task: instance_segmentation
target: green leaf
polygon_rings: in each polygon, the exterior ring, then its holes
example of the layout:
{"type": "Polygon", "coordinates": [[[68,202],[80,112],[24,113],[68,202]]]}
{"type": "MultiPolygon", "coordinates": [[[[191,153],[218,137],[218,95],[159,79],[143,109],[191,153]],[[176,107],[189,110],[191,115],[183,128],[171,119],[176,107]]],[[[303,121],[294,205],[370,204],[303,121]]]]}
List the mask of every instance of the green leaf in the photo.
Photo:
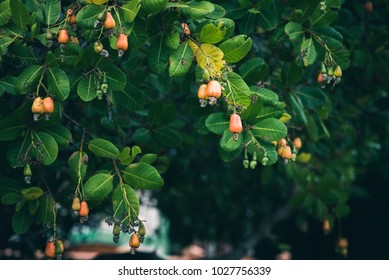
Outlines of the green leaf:
{"type": "Polygon", "coordinates": [[[305,39],[302,44],[301,47],[300,53],[303,60],[304,66],[306,66],[306,67],[311,65],[315,62],[317,55],[317,54],[312,38],[308,38],[310,39],[305,39]]]}
{"type": "Polygon", "coordinates": [[[228,72],[227,76],[228,78],[228,82],[227,80],[228,85],[226,88],[226,95],[230,102],[242,107],[246,107],[250,105],[251,101],[250,95],[251,96],[252,95],[250,90],[249,88],[243,79],[237,74],[233,72],[228,72]]]}
{"type": "Polygon", "coordinates": [[[105,8],[105,6],[92,4],[88,4],[80,10],[77,14],[77,22],[79,26],[83,29],[94,29],[94,25],[99,15],[105,8]]]}
{"type": "Polygon", "coordinates": [[[12,205],[17,203],[22,200],[22,195],[19,193],[14,192],[10,192],[5,194],[1,197],[1,203],[4,205],[12,205]]]}
{"type": "Polygon", "coordinates": [[[260,6],[258,10],[258,19],[257,21],[259,26],[265,30],[268,31],[276,28],[278,23],[278,18],[277,5],[275,0],[262,0],[260,6]]]}
{"type": "Polygon", "coordinates": [[[294,4],[296,8],[301,9],[303,13],[303,17],[306,19],[311,16],[315,9],[318,5],[321,0],[294,0],[294,4]]]}
{"type": "Polygon", "coordinates": [[[220,147],[224,150],[228,152],[230,152],[234,151],[238,149],[242,146],[243,140],[242,133],[238,134],[238,139],[236,140],[234,140],[234,134],[228,129],[225,130],[223,135],[221,139],[220,140],[220,147]]]}
{"type": "Polygon", "coordinates": [[[145,104],[145,100],[146,98],[145,93],[138,88],[131,84],[127,82],[127,83],[124,89],[120,91],[115,93],[114,95],[117,99],[118,102],[117,105],[122,107],[130,111],[138,111],[143,109],[145,104]]]}
{"type": "Polygon", "coordinates": [[[324,36],[321,38],[326,44],[326,46],[330,52],[332,57],[336,64],[340,66],[343,70],[347,69],[350,65],[350,54],[349,52],[343,44],[339,41],[329,37],[324,36]]]}
{"type": "Polygon", "coordinates": [[[147,14],[156,13],[160,11],[166,7],[168,2],[168,0],[142,0],[141,7],[142,10],[147,14]]]}
{"type": "Polygon", "coordinates": [[[301,44],[303,40],[304,32],[303,26],[300,24],[292,21],[285,25],[285,33],[288,35],[291,42],[296,45],[301,44]]]}
{"type": "Polygon", "coordinates": [[[30,15],[27,9],[26,8],[20,1],[16,0],[10,0],[10,7],[12,14],[12,18],[17,27],[21,29],[23,31],[25,31],[27,25],[31,23],[31,20],[30,15]]]}
{"type": "Polygon", "coordinates": [[[46,0],[46,4],[42,4],[43,7],[45,12],[45,22],[47,25],[48,26],[52,25],[57,22],[60,16],[61,12],[61,1],[50,0],[46,0]]]}
{"type": "Polygon", "coordinates": [[[42,224],[53,225],[54,221],[55,202],[51,196],[47,194],[45,194],[40,198],[39,199],[39,205],[35,215],[35,223],[39,225],[40,224],[42,224]]]}
{"type": "Polygon", "coordinates": [[[148,62],[150,69],[154,72],[158,74],[160,74],[164,72],[167,66],[169,58],[169,53],[168,49],[164,46],[163,42],[164,42],[163,36],[160,36],[159,39],[155,40],[151,45],[148,51],[148,62]]]}
{"type": "Polygon", "coordinates": [[[179,32],[173,32],[173,33],[165,35],[165,43],[167,47],[171,49],[176,50],[180,44],[180,36],[179,32]]]}
{"type": "Polygon", "coordinates": [[[170,55],[169,62],[169,75],[173,77],[182,76],[186,74],[189,70],[192,64],[193,59],[194,55],[192,49],[188,46],[187,42],[186,42],[182,44],[170,55]]]}
{"type": "Polygon", "coordinates": [[[111,64],[107,64],[109,65],[102,67],[103,71],[105,71],[106,75],[107,83],[109,85],[109,89],[113,91],[120,91],[124,89],[126,85],[127,81],[127,79],[125,73],[119,68],[111,64]]]}
{"type": "Polygon", "coordinates": [[[223,30],[224,28],[226,31],[225,35],[223,39],[224,40],[230,38],[230,36],[234,33],[235,29],[235,22],[232,20],[228,18],[220,18],[213,21],[213,23],[217,26],[219,26],[222,22],[223,26],[223,30]]]}
{"type": "Polygon", "coordinates": [[[151,164],[157,159],[157,155],[155,154],[145,154],[141,157],[140,162],[142,162],[146,163],[151,164]]]}
{"type": "Polygon", "coordinates": [[[122,148],[124,149],[120,152],[119,159],[122,165],[129,165],[133,162],[137,155],[141,153],[142,152],[140,148],[137,146],[133,146],[132,148],[128,147],[122,148]]]}
{"type": "Polygon", "coordinates": [[[257,100],[249,105],[246,110],[243,111],[241,115],[242,120],[243,120],[250,123],[254,121],[255,121],[256,118],[259,112],[262,111],[263,105],[263,101],[260,99],[257,100]]]}
{"type": "Polygon", "coordinates": [[[255,125],[252,129],[252,133],[254,136],[262,139],[269,142],[278,140],[286,136],[287,132],[287,128],[284,123],[283,123],[277,119],[272,118],[268,118],[257,123],[255,125]]]}
{"type": "Polygon", "coordinates": [[[94,75],[89,75],[88,77],[80,80],[77,87],[77,92],[79,96],[83,101],[87,102],[93,100],[95,97],[96,99],[96,89],[97,91],[96,85],[96,81],[94,75]]]}
{"type": "Polygon", "coordinates": [[[218,19],[224,17],[226,13],[226,10],[221,6],[216,4],[212,4],[214,5],[214,9],[212,13],[207,14],[206,17],[210,19],[218,19]]]}
{"type": "Polygon", "coordinates": [[[251,91],[255,94],[262,100],[265,105],[276,105],[279,100],[278,95],[274,92],[268,89],[264,88],[250,87],[251,91]]]}
{"type": "Polygon", "coordinates": [[[33,200],[28,202],[27,204],[30,215],[35,215],[38,209],[39,205],[39,200],[37,199],[38,200],[33,200]]]}
{"type": "Polygon", "coordinates": [[[134,133],[132,136],[133,141],[134,141],[137,143],[147,144],[148,143],[151,141],[151,134],[150,130],[143,128],[138,128],[134,133]]]}
{"type": "Polygon", "coordinates": [[[14,117],[10,116],[11,117],[7,117],[0,120],[0,141],[8,141],[13,140],[17,138],[22,135],[22,133],[26,130],[27,126],[25,122],[16,120],[14,117]]]}
{"type": "Polygon", "coordinates": [[[53,68],[49,67],[47,72],[48,78],[48,88],[49,92],[55,96],[57,100],[63,101],[67,99],[69,95],[70,91],[70,87],[69,80],[65,72],[62,70],[58,68],[53,68]]]}
{"type": "Polygon", "coordinates": [[[227,62],[234,63],[238,62],[239,61],[245,57],[250,50],[252,45],[252,41],[251,38],[247,38],[247,40],[245,35],[238,35],[222,43],[219,47],[222,51],[224,54],[224,58],[227,62]]]}
{"type": "Polygon", "coordinates": [[[219,144],[219,153],[223,161],[228,163],[233,161],[237,159],[240,155],[243,149],[243,145],[242,145],[237,149],[233,151],[229,152],[222,149],[219,144]]]}
{"type": "Polygon", "coordinates": [[[317,6],[313,14],[310,18],[310,23],[311,27],[327,27],[332,24],[332,22],[336,19],[338,15],[338,11],[336,10],[340,9],[341,5],[339,0],[327,0],[326,3],[326,10],[325,12],[320,9],[320,5],[317,6]]]}
{"type": "Polygon", "coordinates": [[[123,177],[126,183],[130,184],[132,186],[136,189],[157,189],[161,187],[164,183],[164,182],[157,170],[152,166],[148,164],[143,162],[138,163],[129,165],[123,173],[123,177]]]}
{"type": "Polygon", "coordinates": [[[302,87],[302,88],[293,92],[293,94],[296,94],[300,99],[304,107],[311,109],[316,109],[321,107],[325,105],[326,100],[326,96],[324,92],[318,88],[316,87],[302,87]]]}
{"type": "Polygon", "coordinates": [[[97,156],[106,158],[115,159],[119,156],[119,151],[114,144],[109,141],[108,141],[104,139],[98,138],[90,141],[88,145],[89,150],[93,152],[97,156]]]}
{"type": "Polygon", "coordinates": [[[87,169],[88,156],[84,151],[82,154],[78,151],[76,151],[70,156],[68,160],[69,172],[71,177],[74,182],[78,183],[80,176],[82,181],[83,180],[84,180],[86,175],[87,169]]]}
{"type": "Polygon", "coordinates": [[[162,126],[155,129],[152,133],[154,138],[160,143],[165,146],[171,147],[175,147],[181,144],[182,140],[182,137],[174,130],[166,126],[162,126]]]}
{"type": "Polygon", "coordinates": [[[229,120],[226,114],[224,113],[214,113],[210,115],[209,115],[205,122],[207,129],[213,133],[222,135],[227,128],[229,128],[229,120]]]}
{"type": "Polygon", "coordinates": [[[212,3],[206,1],[203,1],[199,2],[189,2],[188,7],[189,8],[181,8],[181,13],[186,16],[193,19],[199,19],[203,18],[214,11],[215,7],[212,3]]]}
{"type": "Polygon", "coordinates": [[[239,67],[237,73],[249,84],[256,84],[257,82],[265,80],[268,74],[269,68],[262,58],[256,57],[258,58],[253,58],[248,60],[243,64],[239,67]]]}
{"type": "Polygon", "coordinates": [[[25,94],[30,92],[35,89],[40,78],[43,70],[43,66],[36,65],[32,65],[25,69],[24,69],[22,73],[18,76],[15,84],[15,88],[18,93],[25,94]]]}
{"type": "Polygon", "coordinates": [[[4,91],[9,93],[10,94],[14,95],[15,93],[15,85],[17,78],[12,76],[7,76],[0,79],[0,85],[3,87],[4,91]]]}
{"type": "Polygon", "coordinates": [[[258,18],[258,15],[249,11],[258,11],[254,9],[250,9],[246,16],[240,20],[238,27],[240,33],[247,35],[251,35],[249,34],[253,33],[254,29],[256,26],[256,22],[258,18]]]}
{"type": "Polygon", "coordinates": [[[307,118],[305,113],[305,109],[303,104],[300,98],[296,95],[292,94],[290,97],[293,111],[304,124],[307,124],[307,118]]]}
{"type": "Polygon", "coordinates": [[[12,45],[13,40],[9,37],[2,37],[4,38],[0,38],[0,56],[3,55],[7,54],[8,50],[8,47],[11,43],[12,45]]]}
{"type": "Polygon", "coordinates": [[[205,25],[201,30],[200,37],[200,41],[203,43],[207,43],[214,44],[218,43],[224,39],[226,33],[226,29],[224,28],[224,24],[225,23],[221,22],[216,26],[211,23],[205,25]]]}
{"type": "Polygon", "coordinates": [[[0,26],[2,26],[8,23],[9,19],[11,18],[12,14],[10,6],[10,2],[9,0],[5,0],[4,2],[3,0],[1,4],[0,2],[0,26]]]}
{"type": "MultiPolygon", "coordinates": [[[[119,184],[113,192],[112,199],[112,203],[114,214],[115,212],[118,219],[125,219],[130,213],[132,222],[136,219],[139,214],[139,210],[140,206],[138,197],[135,191],[128,184],[124,184],[122,189],[119,184]],[[127,207],[126,200],[130,203],[130,207],[127,207]]],[[[128,220],[126,220],[124,225],[128,224],[128,220]]]]}
{"type": "Polygon", "coordinates": [[[312,115],[308,115],[306,116],[307,122],[307,126],[306,126],[308,134],[311,140],[315,141],[315,142],[319,140],[319,134],[317,125],[312,115]]]}
{"type": "Polygon", "coordinates": [[[41,127],[40,130],[49,134],[54,138],[57,143],[59,148],[65,148],[69,146],[72,137],[71,133],[66,127],[59,123],[56,123],[55,125],[48,127],[41,127]]]}
{"type": "Polygon", "coordinates": [[[120,10],[123,12],[124,16],[124,21],[128,23],[132,23],[134,21],[137,14],[141,6],[141,0],[131,0],[126,4],[120,7],[120,10]]]}
{"type": "Polygon", "coordinates": [[[29,134],[26,134],[24,138],[17,141],[13,142],[6,152],[6,158],[9,164],[12,168],[21,167],[25,165],[31,158],[32,157],[30,147],[32,142],[29,134]]]}
{"type": "Polygon", "coordinates": [[[44,192],[41,188],[37,187],[31,187],[29,188],[20,190],[23,196],[23,198],[27,201],[35,200],[41,197],[44,193],[44,192]]]}
{"type": "Polygon", "coordinates": [[[112,191],[113,187],[113,179],[115,175],[107,174],[97,174],[89,178],[89,179],[84,185],[84,189],[85,195],[87,200],[99,201],[103,199],[105,197],[112,191]]]}
{"type": "Polygon", "coordinates": [[[40,161],[43,165],[50,165],[56,160],[58,153],[58,146],[56,142],[52,136],[50,134],[42,132],[33,132],[33,140],[35,147],[34,152],[35,156],[39,162],[40,161]]]}
{"type": "Polygon", "coordinates": [[[20,211],[15,212],[13,216],[12,223],[12,227],[16,234],[23,234],[27,232],[30,228],[33,220],[31,215],[29,214],[28,207],[24,206],[23,206],[20,211]]]}

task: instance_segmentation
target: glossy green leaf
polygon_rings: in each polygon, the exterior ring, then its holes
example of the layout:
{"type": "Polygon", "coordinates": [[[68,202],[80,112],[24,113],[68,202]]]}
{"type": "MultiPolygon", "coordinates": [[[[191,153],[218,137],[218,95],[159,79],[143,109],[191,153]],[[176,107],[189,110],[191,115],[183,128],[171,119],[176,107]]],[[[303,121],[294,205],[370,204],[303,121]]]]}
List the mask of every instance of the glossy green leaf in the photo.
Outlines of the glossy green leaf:
{"type": "Polygon", "coordinates": [[[108,141],[104,139],[98,138],[90,141],[88,145],[89,150],[99,157],[102,157],[112,159],[116,159],[119,155],[119,151],[114,144],[109,141],[108,141]]]}
{"type": "Polygon", "coordinates": [[[337,17],[338,16],[338,12],[337,10],[341,7],[340,0],[328,0],[325,2],[326,6],[326,11],[322,11],[319,4],[318,6],[317,6],[314,12],[310,18],[310,25],[313,27],[326,27],[330,25],[337,17]]]}
{"type": "Polygon", "coordinates": [[[31,188],[22,189],[21,192],[23,196],[23,198],[27,201],[35,200],[41,197],[44,193],[44,192],[41,188],[37,187],[29,187],[31,188]]]}
{"type": "Polygon", "coordinates": [[[77,151],[73,153],[72,154],[68,160],[69,172],[71,177],[74,182],[78,183],[79,179],[84,180],[86,176],[88,159],[88,155],[84,152],[82,154],[78,151],[77,151]]]}
{"type": "Polygon", "coordinates": [[[216,26],[220,26],[218,25],[223,24],[223,26],[222,28],[226,30],[225,36],[224,36],[223,40],[230,38],[230,36],[234,33],[235,29],[235,22],[232,20],[228,18],[220,18],[213,21],[213,22],[216,26]]]}
{"type": "Polygon", "coordinates": [[[113,187],[113,181],[114,175],[108,174],[104,174],[100,173],[95,175],[88,179],[86,183],[84,185],[84,189],[85,195],[87,200],[98,201],[102,200],[105,197],[112,191],[113,187]]]}
{"type": "Polygon", "coordinates": [[[269,105],[276,105],[279,100],[279,98],[277,94],[271,90],[270,90],[266,88],[250,87],[250,90],[262,100],[264,104],[269,105]]]}
{"type": "Polygon", "coordinates": [[[94,75],[90,75],[86,78],[81,79],[79,83],[78,82],[77,91],[78,95],[83,101],[87,102],[92,100],[97,97],[96,92],[97,88],[96,87],[96,81],[94,75]]]}
{"type": "Polygon", "coordinates": [[[46,4],[42,4],[42,6],[44,9],[45,20],[44,21],[48,27],[49,26],[52,25],[57,22],[60,16],[61,12],[61,1],[49,0],[45,0],[46,4]]]}
{"type": "Polygon", "coordinates": [[[55,125],[48,127],[41,127],[40,130],[49,134],[54,138],[57,143],[59,148],[64,148],[68,147],[72,138],[71,132],[64,126],[60,123],[56,123],[55,125]]]}
{"type": "Polygon", "coordinates": [[[252,133],[254,136],[262,139],[269,142],[273,141],[278,140],[286,136],[287,132],[287,129],[284,123],[283,123],[277,119],[272,118],[268,118],[257,123],[255,125],[252,129],[252,133]]]}
{"type": "Polygon", "coordinates": [[[180,36],[179,32],[173,32],[173,33],[166,35],[165,36],[165,43],[167,47],[171,49],[176,50],[180,44],[180,36]]]}
{"type": "Polygon", "coordinates": [[[145,104],[145,100],[146,98],[145,93],[138,88],[131,84],[127,82],[127,83],[124,89],[118,92],[115,92],[114,95],[117,99],[118,101],[117,105],[122,107],[130,111],[138,111],[143,109],[145,104]]]}
{"type": "Polygon", "coordinates": [[[238,62],[239,61],[245,57],[250,50],[252,45],[252,41],[251,38],[245,38],[247,37],[243,35],[239,35],[237,36],[232,38],[222,43],[219,47],[222,51],[224,54],[224,58],[227,62],[234,63],[238,62]]]}
{"type": "Polygon", "coordinates": [[[169,75],[173,77],[182,76],[186,74],[189,70],[192,64],[193,59],[194,55],[192,50],[188,45],[186,42],[182,44],[170,55],[169,62],[169,75]]]}
{"type": "MultiPolygon", "coordinates": [[[[139,208],[140,208],[138,196],[131,186],[124,184],[122,188],[119,184],[114,190],[112,196],[112,204],[114,213],[116,213],[116,217],[120,219],[124,219],[130,214],[132,221],[136,219],[139,213],[139,208]],[[126,205],[128,201],[129,205],[126,205]]],[[[126,224],[130,221],[126,220],[124,224],[126,224]]]]}
{"type": "Polygon", "coordinates": [[[120,9],[123,13],[124,17],[124,21],[128,23],[132,23],[134,21],[137,14],[141,6],[141,0],[131,0],[126,4],[120,7],[120,9]]]}
{"type": "Polygon", "coordinates": [[[5,194],[12,192],[20,193],[21,187],[18,181],[12,178],[11,178],[0,176],[0,197],[4,195],[5,194]]]}
{"type": "Polygon", "coordinates": [[[206,17],[210,19],[218,19],[224,17],[226,13],[226,10],[221,6],[216,4],[212,4],[214,5],[214,9],[212,13],[207,14],[206,17]]]}
{"type": "Polygon", "coordinates": [[[302,40],[303,42],[304,31],[303,27],[301,24],[294,22],[290,21],[292,22],[287,23],[285,27],[285,32],[289,37],[290,41],[295,44],[301,44],[302,40]]]}
{"type": "Polygon", "coordinates": [[[127,167],[123,173],[123,177],[126,183],[127,183],[136,189],[157,189],[161,187],[164,183],[164,182],[157,170],[152,166],[148,164],[143,162],[132,164],[127,167]]]}
{"type": "Polygon", "coordinates": [[[80,10],[77,14],[77,22],[80,27],[84,29],[93,29],[95,23],[98,19],[99,14],[105,9],[105,7],[100,5],[90,4],[88,4],[80,10]]]}
{"type": "Polygon", "coordinates": [[[201,29],[200,38],[200,42],[205,43],[215,44],[220,42],[221,41],[222,41],[225,36],[226,32],[226,29],[224,28],[224,24],[225,23],[221,22],[216,26],[211,23],[207,24],[201,29]]]}
{"type": "Polygon", "coordinates": [[[0,2],[0,26],[2,26],[8,23],[9,19],[11,18],[12,14],[10,6],[10,0],[5,0],[4,2],[3,0],[1,4],[0,2]]]}
{"type": "Polygon", "coordinates": [[[35,215],[35,223],[39,225],[40,224],[42,224],[53,225],[54,221],[55,206],[55,202],[52,197],[48,194],[44,194],[43,196],[39,198],[39,205],[35,215]]]}
{"type": "Polygon", "coordinates": [[[223,161],[228,163],[233,161],[237,159],[241,154],[243,149],[243,145],[242,145],[237,149],[233,151],[229,152],[222,149],[219,144],[219,152],[220,156],[223,161]]]}
{"type": "Polygon", "coordinates": [[[207,129],[213,133],[222,135],[227,128],[229,128],[229,120],[226,114],[224,113],[214,113],[210,115],[209,115],[205,122],[207,129]]]}
{"type": "Polygon", "coordinates": [[[165,47],[164,42],[163,36],[160,36],[158,39],[153,42],[149,49],[147,57],[148,57],[148,62],[150,69],[154,72],[158,74],[160,74],[164,72],[168,64],[169,56],[169,52],[167,48],[165,47]]]}
{"type": "Polygon", "coordinates": [[[231,103],[234,103],[240,106],[245,107],[249,106],[251,102],[251,98],[250,98],[252,94],[251,91],[243,79],[237,74],[233,72],[228,72],[228,76],[227,74],[228,80],[227,85],[225,93],[224,93],[231,103]]]}
{"type": "Polygon", "coordinates": [[[150,164],[154,163],[157,158],[157,155],[155,154],[145,154],[141,157],[140,162],[142,162],[150,164]]]}
{"type": "Polygon", "coordinates": [[[27,208],[25,204],[21,209],[21,210],[14,213],[12,221],[12,227],[16,234],[23,234],[27,232],[31,226],[32,225],[33,217],[29,214],[28,207],[27,208]]]}
{"type": "Polygon", "coordinates": [[[127,81],[127,79],[125,73],[119,68],[111,64],[108,65],[101,68],[105,71],[106,75],[107,82],[109,86],[109,89],[113,91],[120,91],[124,89],[126,85],[127,81]]]}
{"type": "Polygon", "coordinates": [[[141,4],[141,8],[146,14],[155,13],[159,12],[160,11],[167,6],[168,0],[142,0],[141,4]]]}
{"type": "Polygon", "coordinates": [[[316,60],[317,54],[314,43],[312,38],[310,38],[304,40],[301,46],[300,53],[303,60],[304,66],[307,66],[305,67],[312,65],[316,60]]]}
{"type": "Polygon", "coordinates": [[[8,47],[11,43],[12,45],[13,40],[9,37],[2,37],[4,38],[0,38],[0,55],[4,55],[7,54],[8,50],[8,47]]]}
{"type": "Polygon", "coordinates": [[[248,60],[243,64],[239,67],[237,72],[247,83],[251,84],[255,84],[261,81],[264,81],[268,74],[269,70],[269,68],[262,58],[256,57],[258,58],[253,58],[248,60]]]}
{"type": "Polygon", "coordinates": [[[19,193],[14,192],[11,192],[7,193],[2,196],[1,197],[1,203],[4,205],[12,205],[18,203],[23,198],[21,194],[19,193]]]}
{"type": "Polygon", "coordinates": [[[129,165],[133,162],[137,155],[141,153],[142,152],[140,148],[137,146],[133,146],[132,148],[128,147],[122,148],[124,149],[120,152],[119,159],[122,165],[129,165]]]}
{"type": "Polygon", "coordinates": [[[38,82],[43,70],[43,66],[37,65],[32,65],[25,69],[24,69],[22,73],[18,76],[15,84],[15,88],[18,93],[25,94],[30,92],[36,88],[38,82]]]}
{"type": "Polygon", "coordinates": [[[212,3],[205,1],[201,1],[199,2],[190,2],[187,4],[189,8],[183,8],[181,9],[181,13],[186,16],[193,19],[200,19],[210,14],[214,11],[215,7],[212,3]]]}
{"type": "Polygon", "coordinates": [[[70,91],[70,87],[69,80],[65,72],[59,68],[53,68],[49,67],[47,71],[48,80],[48,89],[50,93],[54,95],[57,100],[63,101],[67,99],[69,95],[70,91]]]}
{"type": "Polygon", "coordinates": [[[244,110],[241,114],[241,116],[242,120],[243,120],[250,123],[254,121],[255,121],[256,118],[259,112],[262,110],[263,106],[263,101],[260,99],[257,100],[249,105],[246,110],[244,110]]]}
{"type": "Polygon", "coordinates": [[[54,139],[50,134],[42,132],[33,132],[33,142],[35,147],[34,152],[35,157],[39,161],[44,165],[50,165],[56,160],[58,153],[58,146],[55,140],[54,139]]]}
{"type": "Polygon", "coordinates": [[[303,87],[298,90],[294,91],[293,94],[296,94],[300,99],[304,107],[311,109],[315,109],[323,106],[326,100],[326,96],[324,92],[318,88],[316,87],[303,87]]]}
{"type": "Polygon", "coordinates": [[[258,13],[258,25],[265,30],[271,30],[276,28],[278,23],[278,15],[277,6],[278,4],[276,0],[262,0],[259,9],[257,9],[258,13]]]}
{"type": "Polygon", "coordinates": [[[220,140],[220,147],[224,150],[228,152],[230,152],[234,151],[238,149],[242,146],[243,140],[242,133],[238,134],[238,138],[236,141],[234,138],[233,132],[232,134],[229,129],[226,129],[223,134],[222,138],[220,140]]]}
{"type": "Polygon", "coordinates": [[[30,15],[26,7],[18,0],[10,0],[10,7],[12,14],[12,19],[13,21],[20,30],[25,31],[27,25],[31,23],[31,20],[30,15]]]}

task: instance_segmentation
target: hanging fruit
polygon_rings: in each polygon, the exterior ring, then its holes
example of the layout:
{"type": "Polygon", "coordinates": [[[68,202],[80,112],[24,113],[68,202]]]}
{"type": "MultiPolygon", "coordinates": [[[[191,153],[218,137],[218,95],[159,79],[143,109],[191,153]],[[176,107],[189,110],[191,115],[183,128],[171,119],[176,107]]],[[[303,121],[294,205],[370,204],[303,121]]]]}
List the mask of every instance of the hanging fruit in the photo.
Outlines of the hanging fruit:
{"type": "Polygon", "coordinates": [[[188,25],[189,24],[183,23],[181,23],[181,27],[184,32],[186,35],[190,35],[191,33],[190,29],[188,25]]]}
{"type": "Polygon", "coordinates": [[[45,111],[43,103],[43,99],[40,97],[36,97],[32,105],[31,111],[33,112],[31,113],[38,114],[43,114],[45,111]]]}
{"type": "Polygon", "coordinates": [[[68,43],[70,38],[69,37],[68,33],[66,29],[61,29],[59,32],[58,38],[58,42],[61,44],[66,44],[68,43]]]}
{"type": "Polygon", "coordinates": [[[373,5],[371,1],[366,1],[364,5],[364,8],[367,13],[371,13],[373,10],[373,5]]]}
{"type": "Polygon", "coordinates": [[[207,101],[208,97],[206,93],[207,85],[205,84],[203,84],[199,86],[198,92],[198,96],[200,104],[200,107],[205,107],[207,105],[207,101]]]}
{"type": "Polygon", "coordinates": [[[118,50],[118,56],[121,57],[128,48],[128,37],[124,33],[120,33],[122,34],[119,34],[118,39],[116,46],[118,50]]]}
{"type": "Polygon", "coordinates": [[[109,12],[107,12],[105,16],[104,22],[103,24],[105,29],[108,30],[115,28],[116,24],[114,19],[111,13],[109,12]]]}
{"type": "Polygon", "coordinates": [[[140,243],[139,236],[137,233],[133,233],[131,236],[129,243],[130,247],[133,248],[138,248],[140,247],[140,243]]]}
{"type": "Polygon", "coordinates": [[[45,250],[45,254],[47,258],[52,259],[54,259],[56,255],[56,246],[54,241],[49,241],[46,246],[45,250]]]}
{"type": "Polygon", "coordinates": [[[87,203],[84,199],[80,204],[79,215],[80,218],[80,222],[83,223],[87,221],[88,219],[89,212],[89,208],[87,203]]]}
{"type": "Polygon", "coordinates": [[[328,219],[325,219],[323,222],[322,229],[323,227],[323,231],[326,235],[327,234],[331,231],[331,227],[330,222],[328,219]]]}
{"type": "Polygon", "coordinates": [[[207,95],[210,101],[209,102],[210,105],[212,105],[216,104],[217,100],[217,99],[221,97],[221,86],[219,82],[215,80],[211,80],[207,85],[206,91],[206,95],[207,95]]]}
{"type": "Polygon", "coordinates": [[[242,131],[243,130],[242,123],[240,116],[237,114],[235,113],[231,115],[230,120],[229,129],[232,134],[233,132],[233,137],[235,141],[238,139],[238,136],[242,131]]]}
{"type": "Polygon", "coordinates": [[[79,197],[74,197],[72,203],[72,209],[73,211],[77,211],[78,213],[79,209],[80,211],[81,205],[79,197]]]}
{"type": "Polygon", "coordinates": [[[48,114],[50,114],[54,112],[54,102],[52,98],[53,97],[48,96],[44,98],[43,101],[44,112],[48,114]]]}
{"type": "Polygon", "coordinates": [[[293,145],[296,149],[300,149],[302,146],[302,142],[300,138],[298,137],[293,140],[293,145]]]}

